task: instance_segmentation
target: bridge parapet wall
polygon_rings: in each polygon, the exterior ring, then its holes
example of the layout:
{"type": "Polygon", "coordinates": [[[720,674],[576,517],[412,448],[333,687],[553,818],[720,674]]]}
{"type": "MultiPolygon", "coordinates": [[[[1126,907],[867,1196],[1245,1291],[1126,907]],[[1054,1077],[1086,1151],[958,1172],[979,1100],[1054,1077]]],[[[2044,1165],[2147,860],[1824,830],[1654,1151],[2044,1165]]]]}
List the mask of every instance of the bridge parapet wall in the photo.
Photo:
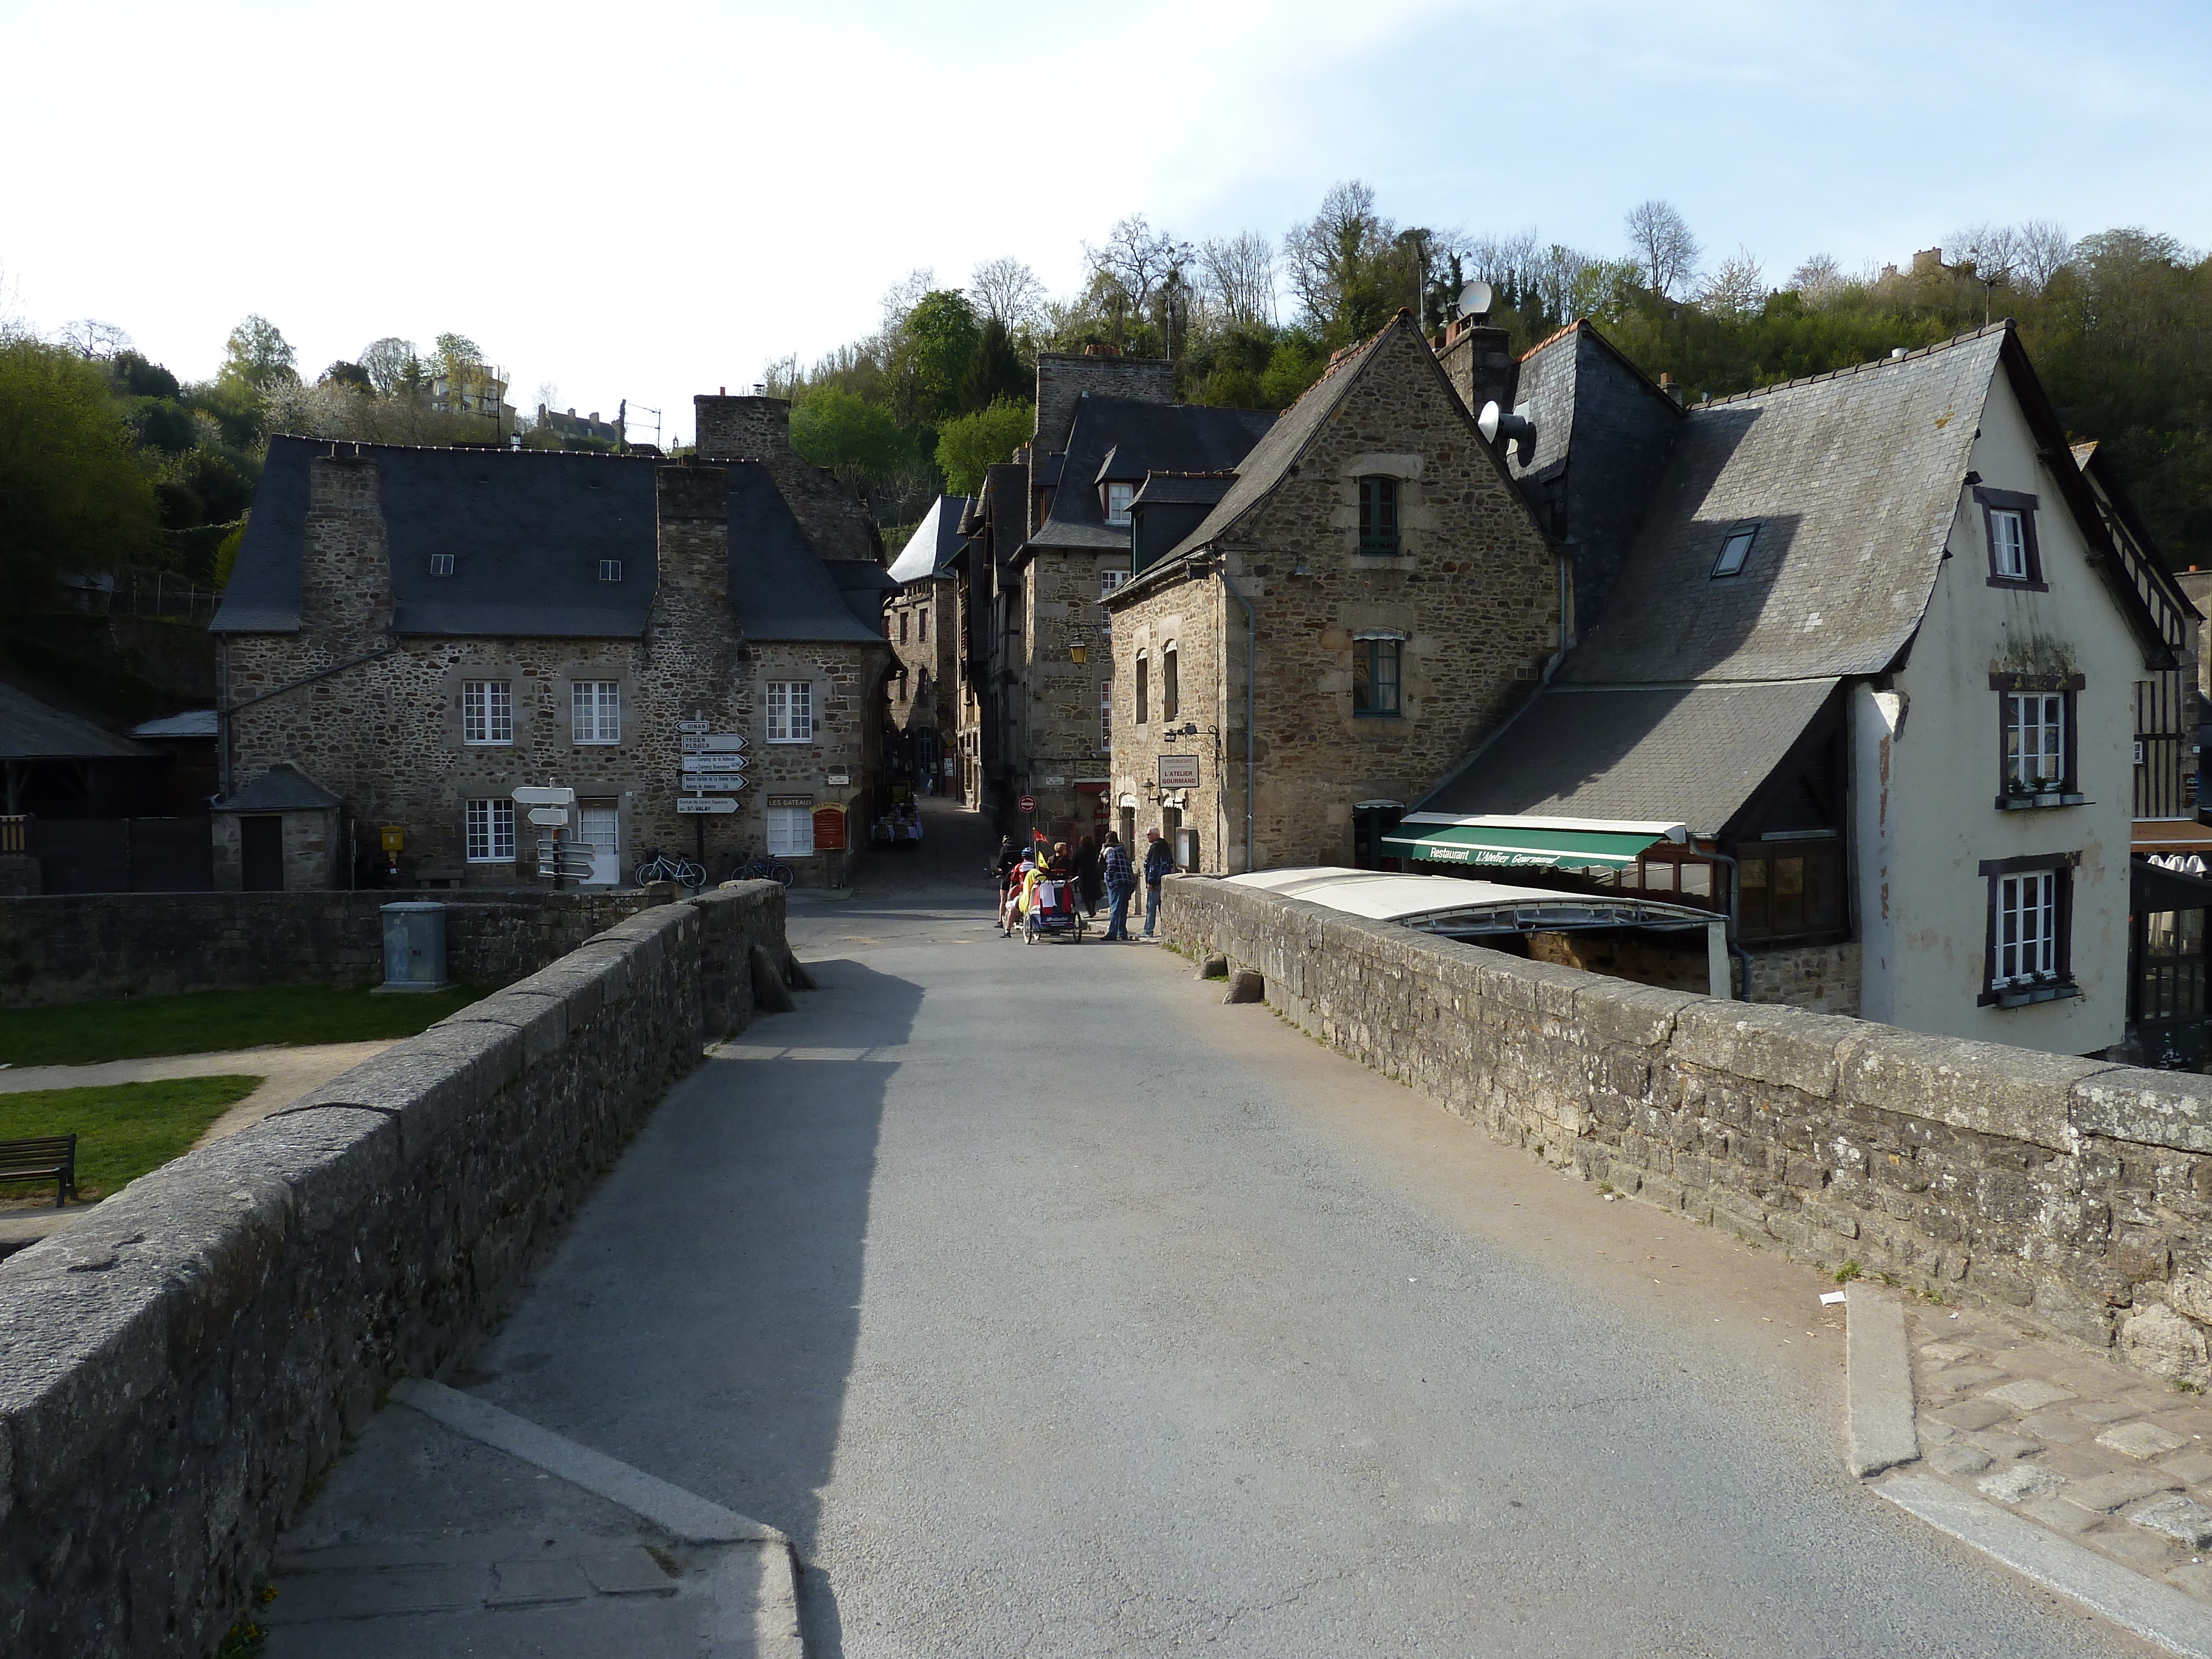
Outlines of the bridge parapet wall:
{"type": "Polygon", "coordinates": [[[394,1378],[439,1374],[478,1336],[667,1088],[700,1061],[702,1042],[744,1026],[754,1014],[750,949],[786,955],[783,891],[764,881],[645,911],[598,934],[556,962],[317,1089],[280,1115],[145,1176],[49,1240],[0,1264],[0,1652],[88,1656],[209,1655],[266,1577],[275,1534],[394,1378]]]}
{"type": "Polygon", "coordinates": [[[1432,1095],[1455,1114],[1586,1178],[1833,1269],[1850,1261],[1929,1296],[2003,1310],[2176,1379],[2212,1383],[2212,1079],[1919,1034],[1849,1018],[1713,1000],[1541,963],[1199,877],[1167,883],[1162,916],[1171,945],[1263,974],[1267,1002],[1310,1034],[1369,1066],[1432,1095]]]}

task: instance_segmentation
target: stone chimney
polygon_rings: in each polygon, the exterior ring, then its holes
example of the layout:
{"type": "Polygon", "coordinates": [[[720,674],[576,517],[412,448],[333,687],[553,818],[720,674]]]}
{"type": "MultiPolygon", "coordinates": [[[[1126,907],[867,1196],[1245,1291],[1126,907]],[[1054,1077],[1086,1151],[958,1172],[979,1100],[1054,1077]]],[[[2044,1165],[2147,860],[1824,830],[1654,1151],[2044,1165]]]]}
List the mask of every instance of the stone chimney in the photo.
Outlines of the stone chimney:
{"type": "Polygon", "coordinates": [[[765,459],[790,453],[789,434],[790,403],[786,399],[761,396],[702,395],[694,398],[697,453],[718,459],[765,459]]]}
{"type": "Polygon", "coordinates": [[[1065,452],[1074,416],[1076,401],[1085,392],[1164,405],[1173,402],[1172,362],[1165,359],[1128,358],[1116,355],[1039,353],[1036,368],[1035,452],[1041,456],[1065,452]]]}
{"type": "Polygon", "coordinates": [[[1450,325],[1438,355],[1439,364],[1470,414],[1479,415],[1486,404],[1496,400],[1504,410],[1511,410],[1518,367],[1510,349],[1507,331],[1470,318],[1460,318],[1450,325]]]}
{"type": "Polygon", "coordinates": [[[386,529],[380,503],[379,465],[362,456],[359,445],[334,442],[327,453],[310,459],[308,501],[304,526],[301,581],[301,630],[359,642],[382,638],[393,619],[392,583],[386,529]]]}

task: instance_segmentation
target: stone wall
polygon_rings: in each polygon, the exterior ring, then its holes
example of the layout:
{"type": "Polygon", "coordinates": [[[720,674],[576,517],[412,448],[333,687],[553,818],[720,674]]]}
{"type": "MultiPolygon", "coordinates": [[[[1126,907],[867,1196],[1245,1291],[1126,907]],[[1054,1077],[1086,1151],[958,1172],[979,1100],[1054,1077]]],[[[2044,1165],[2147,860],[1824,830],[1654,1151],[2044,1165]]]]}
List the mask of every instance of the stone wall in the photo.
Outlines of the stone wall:
{"type": "Polygon", "coordinates": [[[429,900],[447,904],[448,975],[461,983],[496,989],[534,972],[591,936],[664,901],[642,891],[585,892],[519,890],[499,895],[424,891],[64,895],[0,899],[0,1007],[26,1007],[119,998],[285,985],[372,986],[383,979],[380,905],[399,900],[429,900]]]}
{"type": "Polygon", "coordinates": [[[1815,1012],[1856,1016],[1859,1011],[1861,946],[1857,942],[1845,942],[1751,951],[1751,984],[1746,1000],[1753,1003],[1784,1005],[1815,1012]]]}
{"type": "Polygon", "coordinates": [[[1994,1307],[2124,1356],[2160,1374],[2205,1385],[2212,1293],[2212,1079],[1915,1033],[1850,1018],[1712,1000],[1536,963],[1211,880],[1184,878],[1167,884],[1163,917],[1168,941],[1193,955],[1219,953],[1265,975],[1267,1001],[1308,1032],[1559,1167],[1830,1268],[1849,1261],[1942,1299],[1994,1307]]]}
{"type": "MultiPolygon", "coordinates": [[[[1559,559],[1447,382],[1424,337],[1402,317],[1304,396],[1334,402],[1268,491],[1213,541],[1227,574],[1188,581],[1188,557],[1146,566],[1113,601],[1115,673],[1126,683],[1139,650],[1158,655],[1176,638],[1184,708],[1176,719],[1199,725],[1202,781],[1182,807],[1182,823],[1200,828],[1204,870],[1244,869],[1246,677],[1253,678],[1255,867],[1352,864],[1357,808],[1363,800],[1409,805],[1428,791],[1537,688],[1543,663],[1560,648],[1559,559]],[[1354,680],[1363,635],[1396,639],[1401,658],[1400,713],[1378,716],[1354,712],[1354,680]],[[1397,480],[1400,552],[1385,557],[1361,553],[1358,525],[1360,479],[1373,476],[1397,480]],[[1244,605],[1222,591],[1225,580],[1257,612],[1257,653],[1251,649],[1244,605]]],[[[1115,686],[1115,794],[1142,794],[1163,749],[1158,724],[1136,727],[1127,684],[1115,686]]]]}
{"type": "Polygon", "coordinates": [[[666,1089],[699,1061],[702,1041],[742,1027],[752,1016],[749,948],[785,951],[781,890],[759,882],[634,916],[538,972],[344,1074],[272,1118],[145,1176],[51,1239],[0,1264],[0,1652],[90,1658],[210,1655],[266,1578],[276,1534],[394,1378],[435,1375],[468,1350],[666,1089]]]}

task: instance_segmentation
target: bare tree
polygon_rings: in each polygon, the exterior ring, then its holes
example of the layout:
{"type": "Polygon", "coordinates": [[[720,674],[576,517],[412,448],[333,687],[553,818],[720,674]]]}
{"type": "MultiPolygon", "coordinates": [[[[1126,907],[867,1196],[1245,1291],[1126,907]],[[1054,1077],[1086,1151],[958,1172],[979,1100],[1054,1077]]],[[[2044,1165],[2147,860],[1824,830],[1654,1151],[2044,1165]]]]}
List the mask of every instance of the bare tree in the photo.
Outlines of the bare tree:
{"type": "Polygon", "coordinates": [[[422,380],[424,370],[413,343],[393,337],[384,337],[365,347],[357,360],[369,374],[372,385],[380,397],[393,397],[422,380]]]}
{"type": "Polygon", "coordinates": [[[894,337],[903,326],[907,319],[922,298],[935,287],[935,278],[933,268],[915,268],[907,276],[886,289],[881,301],[884,333],[894,337]]]}
{"type": "Polygon", "coordinates": [[[2018,227],[2017,235],[2020,267],[2016,274],[2034,291],[2039,292],[2073,257],[2075,244],[2063,226],[2051,221],[2034,220],[2018,227]]]}
{"type": "Polygon", "coordinates": [[[1029,264],[1012,256],[1005,256],[977,264],[971,275],[969,295],[984,317],[994,319],[1011,330],[1032,321],[1045,295],[1045,288],[1029,264]]]}
{"type": "Polygon", "coordinates": [[[106,361],[133,347],[131,337],[119,326],[89,318],[77,319],[64,325],[59,331],[57,343],[86,359],[106,361]]]}
{"type": "Polygon", "coordinates": [[[2020,262],[2021,252],[2018,233],[2011,227],[1985,223],[1954,232],[1946,243],[1953,256],[1953,264],[1972,264],[1978,279],[1988,284],[2009,277],[2020,262]]]}
{"type": "Polygon", "coordinates": [[[1698,296],[1700,304],[1709,311],[1741,317],[1762,308],[1768,294],[1759,264],[1749,251],[1740,245],[1735,253],[1723,258],[1701,284],[1698,296]]]}
{"type": "Polygon", "coordinates": [[[1397,232],[1396,225],[1377,215],[1373,187],[1357,179],[1339,182],[1326,193],[1319,212],[1312,220],[1292,228],[1284,239],[1283,258],[1291,285],[1306,315],[1316,320],[1334,318],[1362,273],[1387,257],[1397,232]]]}
{"type": "Polygon", "coordinates": [[[1210,239],[1199,246],[1197,258],[1207,301],[1230,325],[1240,327],[1271,326],[1276,315],[1276,257],[1271,240],[1262,233],[1246,231],[1230,238],[1210,239]]]}
{"type": "Polygon", "coordinates": [[[1084,253],[1093,272],[1094,283],[1102,278],[1121,291],[1133,312],[1149,315],[1156,291],[1173,277],[1178,277],[1192,258],[1192,249],[1164,232],[1154,231],[1141,213],[1116,222],[1103,245],[1082,244],[1084,253]]]}
{"type": "Polygon", "coordinates": [[[1624,217],[1632,247],[1649,287],[1659,295],[1670,297],[1692,278],[1702,250],[1680,212],[1668,202],[1653,198],[1632,210],[1624,217]]]}

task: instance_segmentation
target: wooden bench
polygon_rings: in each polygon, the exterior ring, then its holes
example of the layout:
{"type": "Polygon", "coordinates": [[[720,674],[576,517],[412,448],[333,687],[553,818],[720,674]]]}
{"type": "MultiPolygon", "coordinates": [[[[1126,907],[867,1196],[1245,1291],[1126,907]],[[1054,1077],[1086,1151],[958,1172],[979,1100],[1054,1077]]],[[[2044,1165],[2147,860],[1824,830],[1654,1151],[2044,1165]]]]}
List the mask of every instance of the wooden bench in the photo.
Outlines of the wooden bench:
{"type": "Polygon", "coordinates": [[[74,1171],[77,1136],[74,1133],[60,1136],[0,1141],[0,1182],[52,1179],[58,1182],[56,1208],[64,1207],[66,1198],[76,1194],[76,1186],[74,1171]]]}

